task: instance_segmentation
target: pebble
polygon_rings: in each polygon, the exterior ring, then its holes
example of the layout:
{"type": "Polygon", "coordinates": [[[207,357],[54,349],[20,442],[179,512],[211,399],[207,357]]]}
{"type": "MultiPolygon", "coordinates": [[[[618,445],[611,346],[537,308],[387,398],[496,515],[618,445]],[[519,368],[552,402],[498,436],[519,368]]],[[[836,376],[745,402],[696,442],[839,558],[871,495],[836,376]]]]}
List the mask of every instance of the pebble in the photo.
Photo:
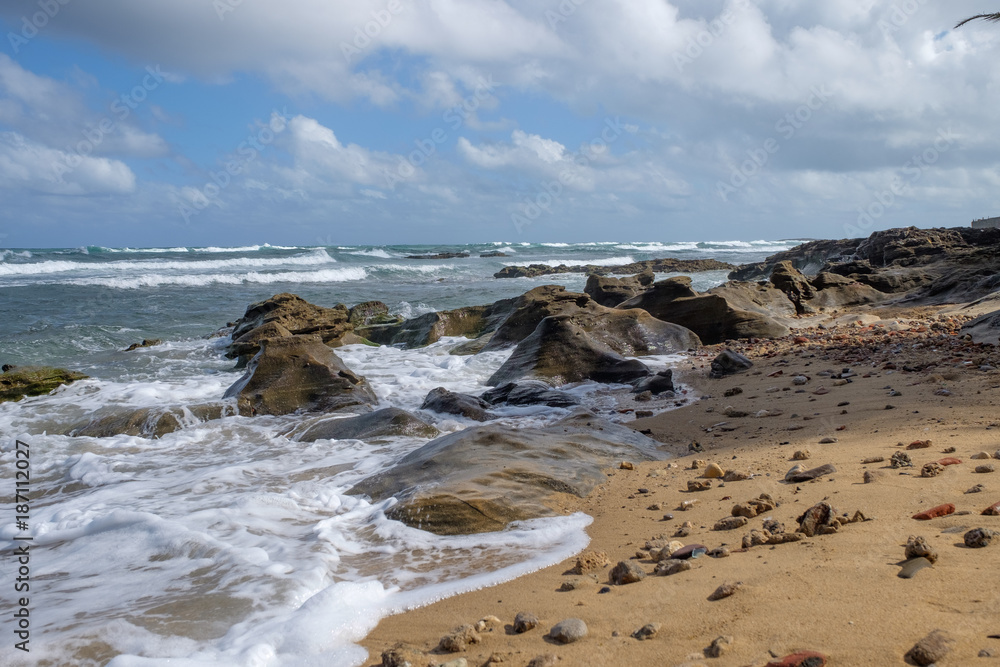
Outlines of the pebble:
{"type": "Polygon", "coordinates": [[[590,572],[602,569],[611,563],[606,553],[602,551],[587,551],[580,555],[576,560],[575,566],[571,571],[575,574],[581,575],[590,572]]]}
{"type": "Polygon", "coordinates": [[[690,469],[697,470],[703,468],[707,465],[706,461],[700,459],[696,459],[692,461],[690,469]]]}
{"type": "Polygon", "coordinates": [[[576,618],[570,618],[562,621],[553,626],[549,633],[549,637],[553,640],[560,643],[567,644],[572,643],[584,638],[588,632],[587,626],[583,620],[576,618]]]}
{"type": "Polygon", "coordinates": [[[634,470],[634,465],[632,462],[624,461],[619,464],[619,469],[624,470],[634,470]]]}
{"type": "Polygon", "coordinates": [[[981,465],[975,467],[975,472],[983,474],[995,472],[995,467],[991,464],[987,464],[981,465]]]}
{"type": "Polygon", "coordinates": [[[711,658],[720,658],[727,652],[734,641],[733,636],[719,636],[713,640],[709,647],[706,648],[704,652],[706,657],[711,658]]]}
{"type": "Polygon", "coordinates": [[[876,456],[872,457],[868,457],[863,460],[862,463],[867,465],[870,464],[880,463],[885,461],[885,458],[881,456],[876,456]]]}
{"type": "Polygon", "coordinates": [[[918,520],[928,520],[948,515],[954,513],[956,509],[955,505],[950,503],[946,503],[913,515],[912,518],[918,520]]]}
{"type": "Polygon", "coordinates": [[[970,459],[979,460],[987,459],[991,459],[992,457],[990,454],[984,451],[979,452],[971,456],[970,455],[970,459]]]}
{"type": "Polygon", "coordinates": [[[808,460],[812,454],[807,450],[798,450],[792,455],[792,460],[801,461],[808,460]]]}
{"type": "MultiPolygon", "coordinates": [[[[981,513],[982,515],[993,516],[1000,515],[1000,502],[997,502],[985,509],[981,513]]],[[[976,486],[982,486],[981,484],[976,486]]]]}
{"type": "Polygon", "coordinates": [[[687,511],[691,509],[699,503],[700,501],[696,499],[691,500],[686,500],[681,503],[679,507],[683,511],[687,511]]]}
{"type": "Polygon", "coordinates": [[[908,450],[925,449],[931,447],[932,443],[931,440],[919,440],[911,442],[906,448],[908,450]]]}
{"type": "Polygon", "coordinates": [[[707,555],[713,558],[722,558],[729,557],[731,553],[729,548],[725,546],[721,546],[707,552],[707,555]]]}
{"type": "Polygon", "coordinates": [[[725,476],[725,471],[717,464],[713,462],[708,464],[705,469],[703,473],[703,477],[708,478],[721,478],[725,476]]]}
{"type": "Polygon", "coordinates": [[[827,501],[822,501],[810,508],[797,519],[800,525],[799,531],[809,537],[834,533],[839,530],[840,524],[837,520],[837,512],[827,501]]]}
{"type": "Polygon", "coordinates": [[[916,557],[908,560],[904,563],[898,574],[900,578],[908,579],[912,578],[921,570],[932,565],[931,561],[927,558],[923,557],[916,557]]]}
{"type": "Polygon", "coordinates": [[[730,597],[743,587],[743,583],[741,580],[736,582],[726,582],[721,585],[707,598],[712,601],[715,601],[730,597]]]}
{"type": "Polygon", "coordinates": [[[636,418],[639,419],[651,417],[655,414],[652,410],[636,410],[635,413],[636,418]]]}
{"type": "Polygon", "coordinates": [[[684,559],[695,558],[702,554],[707,552],[707,547],[700,544],[689,544],[677,550],[673,553],[672,558],[677,559],[684,559]]]}
{"type": "Polygon", "coordinates": [[[866,484],[872,483],[884,477],[882,471],[877,470],[875,471],[865,471],[863,478],[866,484]]]}
{"type": "Polygon", "coordinates": [[[921,557],[925,558],[932,564],[936,562],[938,557],[937,552],[930,547],[922,536],[909,536],[905,548],[905,559],[911,559],[921,557]]]}
{"type": "Polygon", "coordinates": [[[838,439],[834,437],[825,437],[819,441],[819,444],[833,444],[838,442],[838,439]]]}
{"type": "Polygon", "coordinates": [[[953,457],[946,457],[938,460],[937,463],[942,466],[957,465],[962,463],[961,459],[953,457]]]}
{"type": "Polygon", "coordinates": [[[792,378],[793,384],[799,386],[807,384],[810,379],[806,376],[799,375],[792,378]]]}
{"type": "Polygon", "coordinates": [[[942,473],[944,468],[939,462],[929,462],[921,468],[920,476],[926,478],[934,477],[942,473]]]}
{"type": "Polygon", "coordinates": [[[723,482],[729,482],[744,481],[751,478],[751,475],[745,472],[734,470],[727,470],[723,478],[723,482]]]}
{"type": "Polygon", "coordinates": [[[610,583],[618,585],[624,585],[638,582],[645,578],[646,574],[644,570],[634,562],[628,561],[620,561],[612,570],[609,575],[609,579],[610,583]]]}
{"type": "Polygon", "coordinates": [[[827,663],[827,657],[820,653],[812,651],[802,651],[782,657],[780,660],[771,661],[767,663],[766,667],[824,667],[827,663]]]}
{"type": "Polygon", "coordinates": [[[650,390],[646,390],[636,395],[635,398],[636,401],[647,402],[652,400],[653,396],[652,392],[650,390]]]}
{"type": "Polygon", "coordinates": [[[467,624],[456,628],[446,635],[441,638],[438,647],[441,651],[456,653],[465,651],[470,644],[480,644],[481,638],[472,625],[467,624]]]}
{"type": "Polygon", "coordinates": [[[729,389],[724,392],[724,397],[730,397],[738,395],[743,393],[743,389],[737,386],[729,389]]]}
{"type": "Polygon", "coordinates": [[[652,511],[658,511],[662,510],[662,505],[659,503],[655,503],[647,507],[647,510],[652,511]]]}
{"type": "Polygon", "coordinates": [[[457,658],[457,659],[442,663],[437,667],[468,667],[468,662],[466,658],[457,658]]]}
{"type": "Polygon", "coordinates": [[[426,664],[427,656],[422,652],[412,647],[402,644],[398,644],[392,648],[382,652],[381,657],[381,667],[411,667],[414,665],[426,664]]]}
{"type": "Polygon", "coordinates": [[[675,537],[685,537],[689,536],[693,527],[693,523],[689,521],[685,521],[681,526],[679,526],[675,533],[675,537]]]}
{"type": "Polygon", "coordinates": [[[631,636],[640,641],[654,638],[658,633],[662,625],[658,623],[650,623],[634,631],[631,636]]]}
{"type": "Polygon", "coordinates": [[[593,580],[583,577],[576,577],[578,578],[568,579],[562,583],[559,590],[561,592],[567,592],[583,588],[594,584],[593,580]]]}
{"type": "Polygon", "coordinates": [[[654,574],[658,576],[667,576],[691,570],[693,565],[687,560],[670,559],[659,562],[654,570],[654,574]]]}
{"type": "Polygon", "coordinates": [[[707,481],[695,480],[689,480],[687,483],[687,487],[688,491],[693,492],[704,491],[712,488],[711,482],[707,481]]]}
{"type": "Polygon", "coordinates": [[[519,612],[514,619],[513,628],[515,634],[521,634],[530,631],[538,625],[539,621],[538,617],[536,615],[529,612],[519,612]]]}
{"type": "Polygon", "coordinates": [[[809,470],[803,470],[803,466],[799,465],[795,466],[786,473],[784,481],[794,483],[809,481],[838,471],[832,464],[825,464],[809,470]]]}
{"type": "Polygon", "coordinates": [[[964,544],[970,548],[983,548],[990,545],[992,538],[999,533],[985,528],[977,528],[967,532],[963,537],[964,544]]]}
{"type": "Polygon", "coordinates": [[[480,633],[487,631],[492,631],[502,626],[502,622],[498,617],[490,615],[482,618],[474,626],[476,631],[480,633]]]}
{"type": "Polygon", "coordinates": [[[951,651],[954,640],[942,630],[938,629],[933,631],[919,641],[906,653],[905,657],[916,664],[925,667],[941,660],[951,651]]]}
{"type": "Polygon", "coordinates": [[[718,531],[724,531],[737,529],[747,524],[749,520],[744,516],[728,516],[716,522],[713,527],[713,530],[718,531]]]}
{"type": "Polygon", "coordinates": [[[821,386],[812,392],[815,395],[825,395],[829,393],[829,390],[826,388],[821,386]]]}
{"type": "Polygon", "coordinates": [[[534,658],[528,663],[527,667],[555,667],[559,661],[559,657],[554,654],[542,654],[534,658]]]}

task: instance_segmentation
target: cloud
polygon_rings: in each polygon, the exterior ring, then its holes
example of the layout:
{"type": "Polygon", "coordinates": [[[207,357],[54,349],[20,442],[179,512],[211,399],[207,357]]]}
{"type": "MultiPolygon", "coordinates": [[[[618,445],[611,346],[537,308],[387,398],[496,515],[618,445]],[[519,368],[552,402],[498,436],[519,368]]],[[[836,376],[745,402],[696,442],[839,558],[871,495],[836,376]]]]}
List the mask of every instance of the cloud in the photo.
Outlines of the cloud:
{"type": "Polygon", "coordinates": [[[9,189],[27,189],[46,194],[73,195],[125,194],[133,192],[136,186],[136,175],[122,162],[101,157],[85,157],[50,148],[31,141],[14,132],[0,132],[0,186],[9,189]]]}

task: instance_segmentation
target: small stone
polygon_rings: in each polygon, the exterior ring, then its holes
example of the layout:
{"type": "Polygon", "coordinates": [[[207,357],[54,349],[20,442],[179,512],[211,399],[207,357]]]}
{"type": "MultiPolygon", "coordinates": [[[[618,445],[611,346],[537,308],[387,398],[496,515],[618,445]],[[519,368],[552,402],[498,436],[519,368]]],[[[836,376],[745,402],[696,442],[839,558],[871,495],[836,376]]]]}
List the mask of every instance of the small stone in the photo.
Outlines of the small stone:
{"type": "Polygon", "coordinates": [[[820,653],[812,651],[800,651],[793,654],[788,655],[778,660],[771,661],[767,663],[766,667],[824,667],[827,663],[827,657],[820,653]]]}
{"type": "Polygon", "coordinates": [[[635,410],[635,418],[639,419],[651,417],[655,414],[652,410],[635,410]]]}
{"type": "Polygon", "coordinates": [[[908,560],[904,563],[898,575],[900,578],[911,579],[921,570],[932,565],[931,561],[927,558],[923,557],[916,557],[908,560]]]}
{"type": "Polygon", "coordinates": [[[662,625],[658,623],[649,623],[633,632],[631,636],[636,639],[641,641],[654,638],[658,633],[662,625]]]}
{"type": "Polygon", "coordinates": [[[648,390],[641,392],[634,397],[636,401],[644,402],[648,402],[652,400],[653,396],[652,391],[648,390]]]}
{"type": "Polygon", "coordinates": [[[577,577],[575,578],[564,580],[559,589],[560,592],[567,592],[580,589],[594,584],[593,580],[583,577],[577,577]]]}
{"type": "Polygon", "coordinates": [[[904,452],[899,451],[894,453],[891,457],[890,462],[891,467],[895,469],[903,467],[913,467],[912,461],[909,455],[904,452]]]}
{"type": "Polygon", "coordinates": [[[769,518],[763,522],[763,529],[772,534],[779,534],[785,532],[785,528],[784,524],[773,518],[769,518]]]}
{"type": "Polygon", "coordinates": [[[718,531],[732,530],[740,528],[748,523],[748,519],[744,516],[728,516],[716,522],[713,527],[713,530],[718,531]]]}
{"type": "Polygon", "coordinates": [[[667,576],[691,570],[693,566],[688,560],[670,559],[659,562],[654,570],[654,574],[658,576],[667,576]]]}
{"type": "Polygon", "coordinates": [[[833,444],[838,442],[838,439],[834,437],[825,437],[819,441],[819,444],[833,444]]]}
{"type": "Polygon", "coordinates": [[[977,473],[983,474],[995,472],[995,467],[991,464],[982,465],[976,466],[975,471],[977,473]]]}
{"type": "Polygon", "coordinates": [[[977,484],[968,489],[964,494],[970,494],[984,492],[985,488],[983,484],[977,484]]]}
{"type": "Polygon", "coordinates": [[[497,628],[502,627],[503,623],[498,617],[490,615],[482,618],[474,626],[476,631],[480,633],[488,631],[492,631],[497,628]]]}
{"type": "Polygon", "coordinates": [[[792,455],[792,460],[801,461],[807,460],[811,457],[811,453],[807,450],[798,450],[792,455]]]}
{"type": "Polygon", "coordinates": [[[827,502],[823,501],[810,508],[797,519],[800,525],[798,531],[809,537],[834,533],[839,529],[840,523],[836,520],[838,512],[827,502]]]}
{"type": "Polygon", "coordinates": [[[624,470],[634,470],[634,465],[632,462],[624,461],[619,464],[619,469],[624,470]]]}
{"type": "Polygon", "coordinates": [[[731,553],[729,548],[725,546],[721,546],[707,552],[707,555],[713,558],[722,558],[729,557],[731,553]]]}
{"type": "Polygon", "coordinates": [[[624,585],[638,582],[645,578],[646,574],[644,570],[634,562],[628,561],[620,561],[612,570],[609,575],[609,579],[610,583],[618,585],[624,585]]]}
{"type": "Polygon", "coordinates": [[[941,453],[954,453],[957,451],[956,447],[952,446],[951,446],[944,448],[941,453]]]}
{"type": "Polygon", "coordinates": [[[725,471],[717,464],[713,462],[708,464],[705,469],[703,473],[703,477],[708,478],[721,478],[725,476],[725,471]]]}
{"type": "Polygon", "coordinates": [[[912,518],[918,520],[929,520],[940,517],[949,515],[954,513],[956,509],[955,505],[950,503],[946,503],[913,515],[912,518]]]}
{"type": "Polygon", "coordinates": [[[743,581],[738,581],[736,582],[727,582],[721,585],[707,598],[712,601],[720,600],[732,596],[743,587],[743,581]]]}
{"type": "Polygon", "coordinates": [[[704,480],[689,480],[687,483],[687,488],[689,492],[693,492],[704,491],[710,489],[712,485],[710,481],[704,480]]]}
{"type": "Polygon", "coordinates": [[[696,499],[692,500],[686,500],[681,503],[679,507],[680,511],[687,511],[691,509],[697,505],[700,501],[696,499]]]}
{"type": "Polygon", "coordinates": [[[925,558],[933,564],[937,561],[938,555],[927,543],[925,539],[921,536],[909,536],[905,548],[905,559],[911,559],[921,557],[925,558]]]}
{"type": "Polygon", "coordinates": [[[963,537],[964,544],[970,548],[983,548],[989,545],[994,537],[998,534],[996,531],[984,528],[977,528],[967,532],[963,537]]]}
{"type": "Polygon", "coordinates": [[[809,380],[809,378],[805,376],[800,375],[798,376],[794,376],[792,379],[793,384],[797,386],[801,386],[807,384],[809,380]]]}
{"type": "Polygon", "coordinates": [[[679,526],[675,532],[675,537],[685,537],[689,536],[693,528],[693,523],[689,521],[685,521],[681,526],[679,526]]]}
{"type": "Polygon", "coordinates": [[[921,477],[928,478],[937,476],[943,472],[944,466],[937,462],[929,462],[922,467],[920,475],[921,477]]]}
{"type": "Polygon", "coordinates": [[[690,469],[697,470],[703,468],[708,464],[705,460],[696,459],[692,461],[690,469]]]}
{"type": "Polygon", "coordinates": [[[539,622],[539,620],[537,616],[529,612],[519,612],[515,617],[513,625],[514,634],[521,634],[529,631],[537,626],[539,622]]]}
{"type": "Polygon", "coordinates": [[[396,645],[392,648],[382,652],[381,657],[381,667],[418,667],[427,664],[428,657],[421,651],[413,647],[401,643],[396,645]]]}
{"type": "Polygon", "coordinates": [[[648,509],[646,510],[653,511],[658,511],[662,510],[662,505],[659,503],[654,503],[646,508],[648,509]]]}
{"type": "Polygon", "coordinates": [[[906,448],[908,450],[925,449],[931,447],[933,441],[929,440],[919,440],[911,442],[906,448]]]}
{"type": "Polygon", "coordinates": [[[866,465],[884,462],[885,458],[881,456],[876,456],[872,457],[866,457],[861,463],[866,465]]]}
{"type": "Polygon", "coordinates": [[[951,465],[957,465],[962,463],[961,459],[956,458],[952,457],[947,457],[940,459],[936,462],[943,467],[951,465]]]}
{"type": "Polygon", "coordinates": [[[740,387],[734,387],[725,391],[724,394],[725,397],[730,397],[742,394],[744,390],[740,387]]]}
{"type": "Polygon", "coordinates": [[[981,513],[983,515],[992,516],[996,516],[1000,515],[1000,502],[997,502],[983,510],[981,513]]]}
{"type": "Polygon", "coordinates": [[[992,457],[990,454],[984,451],[979,452],[971,456],[970,455],[970,459],[978,460],[991,459],[992,457]]]}
{"type": "Polygon", "coordinates": [[[552,654],[542,654],[534,658],[528,663],[527,667],[555,667],[560,660],[559,656],[552,654]]]}
{"type": "Polygon", "coordinates": [[[837,469],[831,464],[826,464],[809,470],[803,470],[801,465],[795,466],[786,473],[785,480],[787,482],[796,483],[810,481],[829,474],[836,473],[837,469]]]}
{"type": "Polygon", "coordinates": [[[749,412],[742,410],[737,409],[732,406],[728,406],[724,409],[723,413],[726,417],[733,418],[741,418],[749,416],[749,412]]]}
{"type": "Polygon", "coordinates": [[[751,478],[751,475],[747,473],[742,471],[732,470],[727,470],[723,478],[723,482],[729,482],[744,481],[751,478]]]}
{"type": "Polygon", "coordinates": [[[932,632],[919,641],[906,653],[905,657],[918,665],[925,667],[941,660],[951,651],[954,640],[942,630],[938,629],[932,632]]]}
{"type": "Polygon", "coordinates": [[[602,569],[611,564],[606,553],[601,551],[587,551],[579,556],[572,571],[575,574],[583,574],[602,569]]]}
{"type": "Polygon", "coordinates": [[[468,663],[467,659],[463,657],[443,663],[439,664],[438,667],[468,667],[468,663]]]}
{"type": "Polygon", "coordinates": [[[704,652],[705,656],[709,658],[721,658],[728,650],[735,639],[731,636],[719,636],[713,640],[709,647],[706,648],[704,652]]]}
{"type": "Polygon", "coordinates": [[[673,553],[672,558],[677,559],[684,559],[695,558],[702,554],[707,552],[707,548],[703,545],[694,543],[694,544],[687,545],[677,550],[673,553]]]}
{"type": "Polygon", "coordinates": [[[671,558],[676,552],[684,548],[684,544],[675,540],[659,548],[650,551],[650,558],[656,562],[671,558]]]}
{"type": "Polygon", "coordinates": [[[984,658],[988,658],[995,657],[994,652],[989,649],[982,649],[978,652],[977,657],[984,658]]]}
{"type": "Polygon", "coordinates": [[[866,484],[872,483],[884,477],[882,471],[865,471],[863,478],[866,484]]]}
{"type": "Polygon", "coordinates": [[[564,620],[553,626],[548,636],[553,640],[560,643],[567,644],[572,643],[584,638],[588,632],[587,627],[583,620],[576,618],[570,618],[564,620]]]}
{"type": "Polygon", "coordinates": [[[455,653],[465,651],[470,644],[480,644],[481,638],[472,625],[467,624],[454,629],[448,634],[441,638],[438,646],[439,650],[455,653]]]}

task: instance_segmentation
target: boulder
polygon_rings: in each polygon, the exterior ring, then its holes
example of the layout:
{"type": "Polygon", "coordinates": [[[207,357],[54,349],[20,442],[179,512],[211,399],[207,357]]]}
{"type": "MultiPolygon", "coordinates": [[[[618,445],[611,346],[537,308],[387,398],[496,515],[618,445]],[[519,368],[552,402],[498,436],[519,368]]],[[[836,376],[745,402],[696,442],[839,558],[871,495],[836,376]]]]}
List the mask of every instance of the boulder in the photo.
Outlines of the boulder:
{"type": "Polygon", "coordinates": [[[650,374],[649,369],[639,361],[626,359],[576,325],[570,315],[546,317],[538,325],[534,332],[520,343],[509,358],[485,383],[491,386],[497,386],[527,378],[542,379],[555,385],[590,380],[603,383],[627,383],[650,374]]]}
{"type": "Polygon", "coordinates": [[[286,331],[290,334],[315,334],[327,345],[334,347],[344,344],[343,338],[353,330],[353,326],[349,321],[349,311],[342,303],[331,309],[313,305],[295,294],[281,293],[261,302],[251,304],[236,323],[232,336],[234,343],[227,352],[228,358],[239,358],[241,366],[259,351],[259,341],[286,331]],[[275,323],[282,328],[272,328],[267,335],[259,335],[236,346],[239,340],[251,331],[269,323],[275,323]]]}
{"type": "Polygon", "coordinates": [[[731,306],[725,297],[718,294],[697,295],[691,287],[690,277],[682,276],[654,283],[651,289],[619,305],[618,309],[639,308],[646,311],[655,318],[680,325],[692,331],[706,344],[715,344],[731,339],[780,337],[788,334],[790,330],[767,315],[738,309],[731,306]]]}
{"type": "Polygon", "coordinates": [[[710,377],[717,379],[726,376],[746,371],[754,365],[747,357],[732,350],[727,349],[715,357],[711,363],[710,377]]]}
{"type": "Polygon", "coordinates": [[[554,515],[552,493],[566,493],[584,497],[606,480],[604,469],[621,460],[659,460],[670,456],[659,449],[659,443],[627,427],[606,421],[586,410],[580,409],[570,416],[547,427],[514,429],[506,425],[487,425],[472,427],[436,439],[404,457],[392,468],[363,480],[348,492],[368,496],[376,501],[395,496],[400,501],[386,512],[389,517],[438,534],[465,534],[501,530],[511,521],[554,515]]]}
{"type": "Polygon", "coordinates": [[[649,390],[652,394],[657,395],[666,392],[673,392],[675,389],[672,379],[673,372],[670,368],[656,374],[642,378],[634,382],[632,392],[637,394],[649,390]]]}
{"type": "Polygon", "coordinates": [[[795,305],[788,299],[787,295],[768,281],[752,282],[741,282],[731,281],[711,289],[705,293],[722,296],[733,309],[761,314],[787,324],[798,315],[795,305]]]}
{"type": "Polygon", "coordinates": [[[368,301],[356,305],[349,310],[348,315],[348,321],[354,327],[359,327],[374,324],[384,324],[397,323],[400,318],[390,315],[388,307],[386,304],[380,301],[368,301]]]}
{"type": "Polygon", "coordinates": [[[984,344],[990,344],[996,346],[1000,346],[1000,311],[995,311],[983,315],[970,321],[963,325],[961,331],[963,335],[969,335],[975,343],[984,344]]]}
{"type": "Polygon", "coordinates": [[[162,339],[144,339],[138,343],[133,343],[128,346],[124,351],[129,352],[142,348],[150,347],[162,344],[162,339]]]}
{"type": "Polygon", "coordinates": [[[598,304],[607,307],[613,307],[635,296],[653,283],[655,279],[652,270],[648,270],[635,276],[617,278],[601,276],[594,274],[589,275],[584,292],[589,295],[598,304]]]}
{"type": "Polygon", "coordinates": [[[378,400],[365,379],[354,374],[324,342],[320,335],[294,335],[289,337],[264,339],[260,341],[261,349],[248,363],[245,374],[226,391],[225,398],[236,398],[239,414],[246,416],[262,414],[279,415],[300,411],[307,412],[343,410],[368,411],[378,400]]]}
{"type": "Polygon", "coordinates": [[[64,431],[64,435],[101,438],[124,434],[147,438],[158,438],[183,428],[223,417],[226,411],[222,404],[206,404],[172,408],[142,408],[136,409],[117,407],[104,407],[93,413],[87,421],[70,427],[64,431]]]}
{"type": "Polygon", "coordinates": [[[571,407],[579,404],[578,399],[568,393],[552,389],[546,382],[528,380],[520,383],[508,383],[485,392],[479,397],[491,405],[499,405],[504,404],[518,406],[543,405],[551,407],[571,407]]]}
{"type": "Polygon", "coordinates": [[[89,377],[84,374],[68,370],[48,367],[25,367],[5,366],[5,370],[0,375],[0,402],[15,401],[27,396],[35,396],[47,394],[62,385],[89,377]]]}
{"type": "Polygon", "coordinates": [[[400,346],[408,348],[422,347],[436,342],[442,338],[462,336],[474,339],[494,331],[509,314],[515,299],[504,299],[488,305],[472,306],[451,310],[428,313],[399,323],[386,325],[371,325],[358,328],[357,333],[370,341],[386,345],[400,346]]]}
{"type": "Polygon", "coordinates": [[[776,264],[769,279],[774,286],[785,294],[795,307],[798,314],[807,314],[815,311],[804,303],[815,296],[815,291],[813,287],[803,274],[793,266],[791,262],[786,260],[776,264]]]}
{"type": "Polygon", "coordinates": [[[354,439],[367,441],[396,436],[409,436],[425,438],[432,438],[441,434],[437,429],[415,415],[398,408],[390,407],[354,417],[327,419],[311,425],[294,438],[299,441],[310,442],[322,439],[337,440],[354,439]]]}
{"type": "Polygon", "coordinates": [[[421,405],[421,409],[428,410],[439,413],[459,415],[477,421],[488,421],[496,417],[486,410],[491,406],[486,401],[474,396],[452,392],[442,387],[438,387],[430,391],[421,405]]]}

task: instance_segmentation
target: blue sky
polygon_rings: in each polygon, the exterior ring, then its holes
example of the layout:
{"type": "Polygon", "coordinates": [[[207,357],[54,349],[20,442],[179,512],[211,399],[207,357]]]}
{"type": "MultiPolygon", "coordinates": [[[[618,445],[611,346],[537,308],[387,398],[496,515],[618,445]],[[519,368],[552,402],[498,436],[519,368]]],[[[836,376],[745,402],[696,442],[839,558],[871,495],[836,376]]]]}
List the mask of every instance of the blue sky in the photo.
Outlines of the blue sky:
{"type": "Polygon", "coordinates": [[[259,0],[38,0],[0,2],[0,246],[275,244],[435,243],[488,241],[695,240],[860,236],[893,226],[957,226],[1000,213],[1000,127],[994,122],[1000,103],[1000,27],[983,23],[950,30],[960,18],[985,10],[979,3],[908,0],[391,0],[263,2],[259,0]]]}

